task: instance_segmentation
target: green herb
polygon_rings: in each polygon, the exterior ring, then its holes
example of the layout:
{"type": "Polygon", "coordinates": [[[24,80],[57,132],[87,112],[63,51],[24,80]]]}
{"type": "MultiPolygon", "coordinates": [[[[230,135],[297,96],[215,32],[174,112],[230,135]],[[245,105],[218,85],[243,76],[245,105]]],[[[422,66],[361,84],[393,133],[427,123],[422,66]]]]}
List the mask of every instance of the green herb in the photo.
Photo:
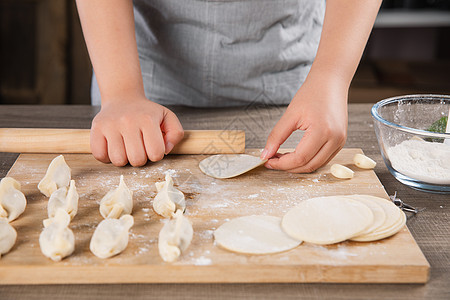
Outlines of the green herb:
{"type": "Polygon", "coordinates": [[[447,122],[448,118],[449,117],[445,116],[441,118],[433,123],[432,124],[427,130],[428,131],[430,131],[440,133],[445,133],[446,129],[447,122]]]}

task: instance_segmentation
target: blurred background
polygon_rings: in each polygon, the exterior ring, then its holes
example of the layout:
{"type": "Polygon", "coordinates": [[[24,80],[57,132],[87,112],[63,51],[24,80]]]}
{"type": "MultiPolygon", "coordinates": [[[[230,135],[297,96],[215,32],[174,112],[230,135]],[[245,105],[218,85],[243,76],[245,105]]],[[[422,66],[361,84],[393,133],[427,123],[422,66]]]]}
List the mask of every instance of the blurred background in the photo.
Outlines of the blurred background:
{"type": "MultiPolygon", "coordinates": [[[[82,34],[75,5],[73,0],[0,0],[0,104],[90,104],[89,92],[92,70],[82,34]]],[[[387,97],[407,94],[422,93],[450,94],[450,0],[385,0],[380,11],[361,62],[351,86],[349,97],[349,102],[374,102],[387,97]]]]}

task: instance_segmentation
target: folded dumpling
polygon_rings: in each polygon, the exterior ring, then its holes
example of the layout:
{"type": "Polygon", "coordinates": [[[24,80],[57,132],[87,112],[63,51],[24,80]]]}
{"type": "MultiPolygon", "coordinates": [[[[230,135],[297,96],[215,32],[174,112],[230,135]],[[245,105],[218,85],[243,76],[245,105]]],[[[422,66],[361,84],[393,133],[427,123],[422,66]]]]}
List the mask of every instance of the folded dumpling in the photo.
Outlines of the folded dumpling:
{"type": "Polygon", "coordinates": [[[55,158],[51,162],[43,179],[39,182],[38,187],[43,194],[48,197],[59,188],[68,186],[71,178],[71,170],[65,161],[64,156],[60,155],[55,158]]]}
{"type": "Polygon", "coordinates": [[[21,187],[20,183],[14,179],[10,177],[4,177],[0,182],[0,218],[6,218],[10,222],[14,220],[24,212],[26,205],[26,199],[23,193],[20,191],[21,187]]]}
{"type": "Polygon", "coordinates": [[[96,229],[92,237],[90,244],[90,249],[93,254],[100,258],[108,258],[112,256],[116,255],[123,251],[128,245],[128,235],[129,229],[133,226],[134,222],[134,218],[130,215],[125,215],[118,219],[106,219],[101,222],[96,229]]]}
{"type": "Polygon", "coordinates": [[[68,227],[70,220],[70,215],[63,209],[59,208],[53,218],[50,218],[43,221],[44,229],[41,233],[39,239],[40,247],[43,254],[55,261],[59,261],[73,253],[75,241],[73,232],[68,227]]]}
{"type": "Polygon", "coordinates": [[[124,215],[131,214],[133,206],[133,202],[132,197],[133,193],[127,186],[124,181],[123,174],[120,177],[120,182],[118,188],[110,191],[103,197],[100,203],[100,211],[101,215],[105,218],[118,218],[124,215]]]}
{"type": "Polygon", "coordinates": [[[11,226],[6,218],[0,218],[0,256],[9,252],[16,242],[17,234],[16,230],[11,226]]]}
{"type": "Polygon", "coordinates": [[[168,174],[166,174],[165,181],[155,183],[156,188],[158,192],[153,202],[153,208],[155,212],[164,217],[167,218],[171,217],[176,210],[181,210],[183,213],[186,207],[184,194],[173,186],[173,181],[172,177],[168,174]]]}
{"type": "Polygon", "coordinates": [[[158,243],[159,253],[162,259],[167,262],[173,262],[180,256],[182,252],[186,250],[190,244],[193,236],[193,229],[191,224],[187,218],[183,214],[181,210],[177,210],[172,219],[165,224],[161,230],[159,234],[159,238],[158,243]]]}
{"type": "Polygon", "coordinates": [[[78,204],[79,196],[77,192],[74,180],[71,180],[69,188],[65,187],[62,187],[55,191],[50,197],[48,204],[48,217],[52,218],[55,216],[57,209],[62,208],[69,214],[71,219],[76,215],[78,208],[78,204]]]}

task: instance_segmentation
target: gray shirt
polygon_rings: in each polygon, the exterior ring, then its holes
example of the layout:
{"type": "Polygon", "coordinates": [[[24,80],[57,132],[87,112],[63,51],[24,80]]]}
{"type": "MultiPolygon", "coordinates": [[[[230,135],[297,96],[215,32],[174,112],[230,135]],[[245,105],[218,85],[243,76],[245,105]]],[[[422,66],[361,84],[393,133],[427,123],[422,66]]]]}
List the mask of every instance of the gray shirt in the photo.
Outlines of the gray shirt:
{"type": "MultiPolygon", "coordinates": [[[[164,105],[182,105],[198,107],[217,107],[247,105],[251,103],[276,104],[288,104],[306,78],[316,53],[321,33],[325,8],[324,0],[175,0],[134,0],[135,25],[139,56],[146,95],[151,100],[164,105]]],[[[100,96],[94,75],[92,85],[92,104],[100,105],[100,96]]]]}

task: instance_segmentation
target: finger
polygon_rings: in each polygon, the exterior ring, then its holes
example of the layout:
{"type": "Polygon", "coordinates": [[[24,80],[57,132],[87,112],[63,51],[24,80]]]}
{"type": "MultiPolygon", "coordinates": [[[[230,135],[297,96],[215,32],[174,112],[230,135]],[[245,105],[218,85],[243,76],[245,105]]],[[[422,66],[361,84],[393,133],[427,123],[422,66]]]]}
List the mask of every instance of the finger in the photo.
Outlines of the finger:
{"type": "Polygon", "coordinates": [[[319,168],[326,165],[340,152],[343,147],[342,146],[338,148],[321,166],[319,166],[319,168]]]}
{"type": "Polygon", "coordinates": [[[301,167],[306,165],[319,151],[323,147],[327,141],[325,135],[321,134],[317,132],[306,131],[304,135],[297,146],[294,152],[288,153],[284,155],[279,158],[274,158],[270,159],[267,163],[270,168],[281,170],[289,170],[301,167]]]}
{"type": "Polygon", "coordinates": [[[142,134],[144,142],[145,149],[148,159],[154,162],[161,160],[164,156],[165,147],[162,133],[159,124],[151,123],[147,123],[142,129],[142,134]]]}
{"type": "Polygon", "coordinates": [[[128,162],[125,149],[124,142],[122,136],[119,131],[111,131],[113,132],[109,132],[105,135],[107,142],[109,160],[116,166],[125,166],[128,162]]]}
{"type": "Polygon", "coordinates": [[[329,142],[324,145],[313,159],[312,159],[305,165],[301,167],[295,168],[288,170],[287,171],[291,173],[310,173],[327,164],[341,149],[340,146],[337,150],[334,144],[335,143],[329,142]]]}
{"type": "Polygon", "coordinates": [[[127,158],[130,164],[136,167],[145,165],[147,161],[147,154],[144,145],[142,134],[140,128],[131,128],[125,132],[122,132],[123,141],[124,141],[127,158]]]}
{"type": "Polygon", "coordinates": [[[161,128],[164,134],[164,141],[165,149],[164,153],[167,154],[172,150],[174,146],[182,140],[184,136],[184,131],[181,124],[175,114],[171,111],[167,111],[161,125],[161,128]]]}
{"type": "Polygon", "coordinates": [[[110,161],[108,154],[108,152],[107,141],[105,137],[100,131],[93,128],[92,129],[90,133],[90,145],[91,151],[94,157],[95,158],[101,162],[105,163],[109,163],[110,161]]]}
{"type": "Polygon", "coordinates": [[[264,149],[261,154],[261,159],[267,159],[272,157],[277,152],[279,148],[284,142],[290,136],[293,131],[297,129],[295,123],[286,112],[277,123],[274,127],[269,135],[264,149]]]}
{"type": "MultiPolygon", "coordinates": [[[[289,153],[275,153],[272,157],[272,159],[279,158],[289,153]]],[[[266,161],[264,165],[265,167],[269,169],[273,169],[270,165],[269,161],[266,161]]]]}

